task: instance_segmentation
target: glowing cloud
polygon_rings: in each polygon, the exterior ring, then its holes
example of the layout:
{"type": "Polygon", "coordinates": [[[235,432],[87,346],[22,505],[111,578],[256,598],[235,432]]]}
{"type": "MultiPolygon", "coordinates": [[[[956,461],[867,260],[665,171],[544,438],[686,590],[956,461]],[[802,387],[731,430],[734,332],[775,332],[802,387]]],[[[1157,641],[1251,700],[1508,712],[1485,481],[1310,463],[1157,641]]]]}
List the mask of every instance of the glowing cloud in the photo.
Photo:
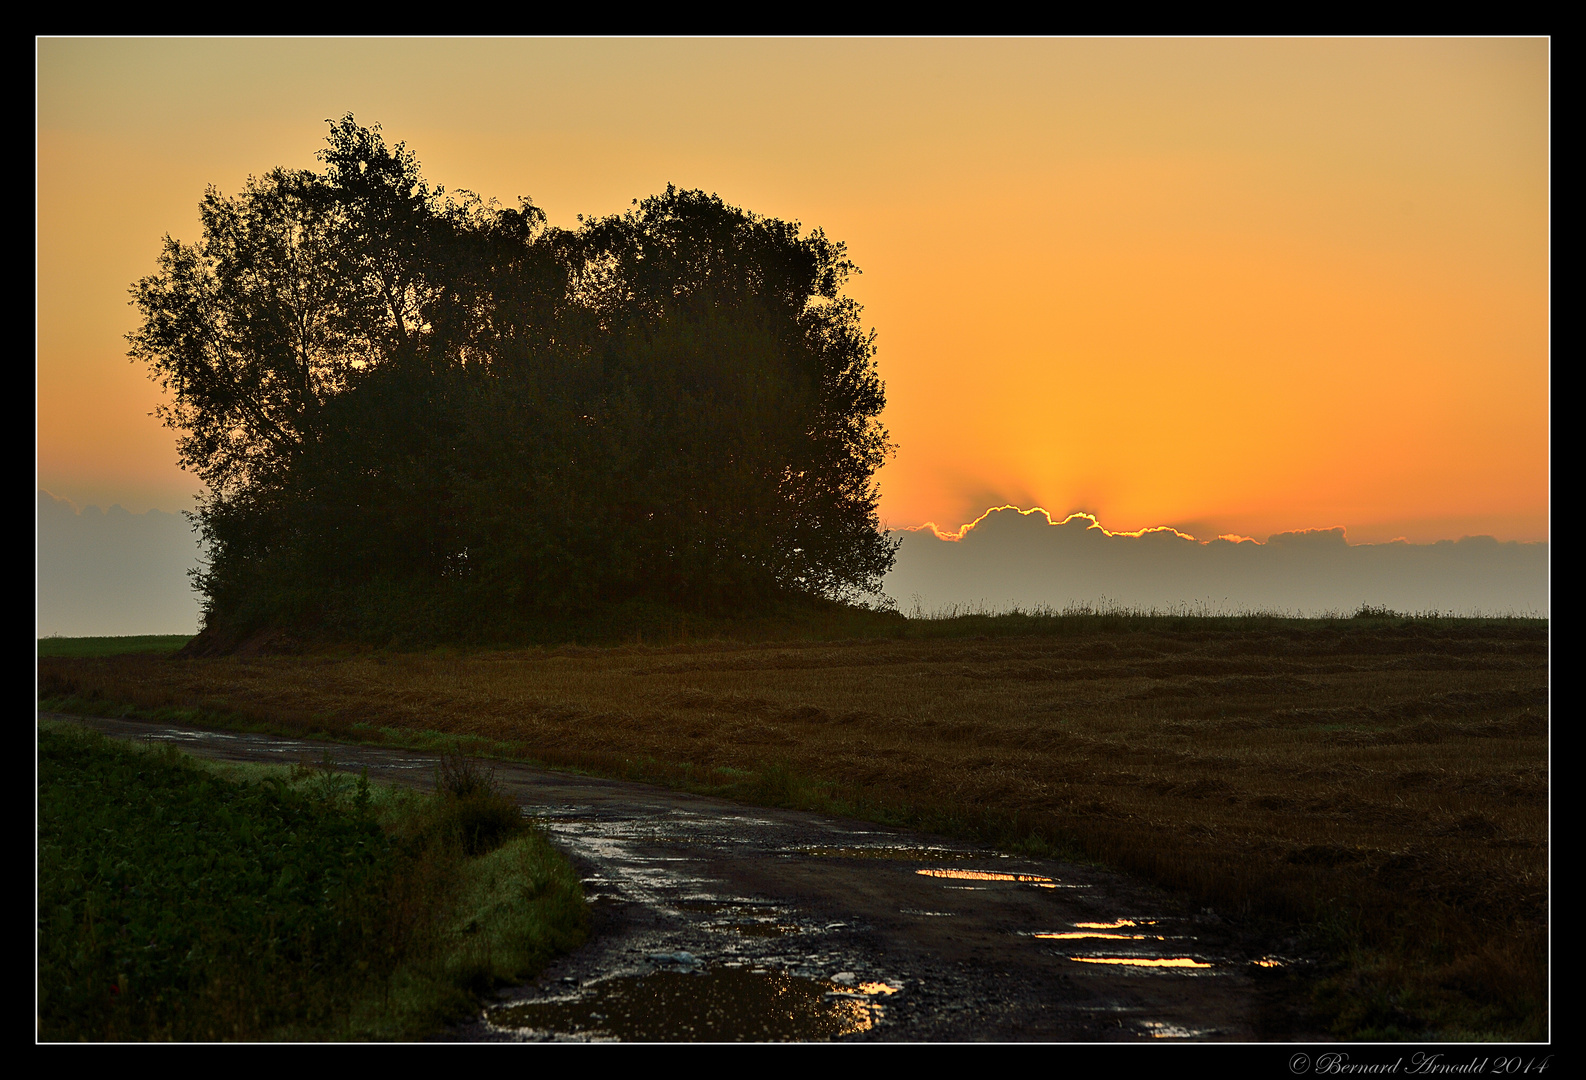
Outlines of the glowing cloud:
{"type": "Polygon", "coordinates": [[[1291,614],[1350,613],[1363,605],[1415,612],[1546,614],[1548,609],[1549,557],[1546,543],[1521,544],[1480,537],[1418,545],[1399,540],[1381,544],[1349,544],[1344,527],[1274,533],[1263,543],[1235,533],[1204,541],[1171,526],[1111,532],[1091,514],[1077,513],[1057,520],[1043,508],[994,507],[954,532],[931,525],[902,532],[897,564],[884,583],[885,593],[907,613],[1116,607],[1207,612],[1273,611],[1291,614]]]}

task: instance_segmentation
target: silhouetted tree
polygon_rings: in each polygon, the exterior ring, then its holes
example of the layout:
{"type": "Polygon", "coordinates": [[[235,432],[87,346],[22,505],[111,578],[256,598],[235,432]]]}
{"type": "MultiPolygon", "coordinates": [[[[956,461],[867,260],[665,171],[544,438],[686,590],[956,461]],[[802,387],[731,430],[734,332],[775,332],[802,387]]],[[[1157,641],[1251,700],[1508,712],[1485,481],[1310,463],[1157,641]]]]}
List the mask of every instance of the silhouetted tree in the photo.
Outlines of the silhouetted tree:
{"type": "Polygon", "coordinates": [[[132,288],[143,322],[130,336],[131,352],[172,395],[161,416],[180,433],[179,458],[209,486],[198,513],[212,556],[200,579],[208,625],[304,624],[362,635],[392,631],[506,633],[537,618],[637,600],[741,611],[788,594],[844,599],[875,591],[896,549],[877,529],[875,473],[889,452],[873,337],[842,290],[853,268],[842,246],[794,224],[747,213],[707,194],[669,188],[626,213],[554,230],[527,199],[513,210],[427,185],[412,154],[346,117],[332,125],[321,173],[276,169],[229,199],[210,189],[201,204],[202,240],[189,247],[166,237],[158,271],[132,288]]]}

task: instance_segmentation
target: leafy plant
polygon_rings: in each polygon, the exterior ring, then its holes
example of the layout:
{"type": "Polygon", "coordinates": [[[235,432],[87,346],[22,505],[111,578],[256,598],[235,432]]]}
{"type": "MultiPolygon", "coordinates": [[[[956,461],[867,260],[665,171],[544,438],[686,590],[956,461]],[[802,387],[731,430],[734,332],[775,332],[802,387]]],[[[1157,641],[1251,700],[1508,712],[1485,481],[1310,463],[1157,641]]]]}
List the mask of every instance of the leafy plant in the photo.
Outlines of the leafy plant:
{"type": "Polygon", "coordinates": [[[458,842],[468,855],[480,855],[494,849],[525,829],[525,821],[515,801],[501,789],[494,769],[457,753],[442,754],[435,771],[435,789],[442,803],[438,821],[446,835],[458,842]]]}

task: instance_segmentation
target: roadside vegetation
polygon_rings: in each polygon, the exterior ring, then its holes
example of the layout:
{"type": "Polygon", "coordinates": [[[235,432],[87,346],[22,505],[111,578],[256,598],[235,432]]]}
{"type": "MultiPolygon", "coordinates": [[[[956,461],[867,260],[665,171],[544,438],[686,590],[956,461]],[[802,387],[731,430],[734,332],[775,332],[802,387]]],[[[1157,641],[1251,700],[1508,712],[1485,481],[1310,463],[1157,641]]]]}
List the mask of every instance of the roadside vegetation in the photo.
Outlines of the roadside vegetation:
{"type": "Polygon", "coordinates": [[[470,1011],[484,990],[529,976],[554,954],[582,940],[586,916],[577,876],[477,766],[457,757],[444,758],[435,795],[384,788],[323,767],[222,766],[200,762],[175,750],[133,747],[69,725],[42,722],[38,732],[38,1036],[46,1041],[379,1039],[419,1037],[470,1011]]]}
{"type": "Polygon", "coordinates": [[[1546,620],[1421,618],[1367,610],[1358,617],[1314,620],[1093,612],[922,620],[875,614],[871,634],[828,640],[721,640],[482,651],[333,649],[208,659],[147,656],[40,660],[40,702],[45,709],[155,718],[419,747],[459,744],[488,754],[919,827],[1028,852],[1088,860],[1144,876],[1215,912],[1260,926],[1324,962],[1297,973],[1311,983],[1318,1022],[1342,1037],[1361,1039],[1540,1039],[1548,1033],[1548,625],[1546,620]]]}

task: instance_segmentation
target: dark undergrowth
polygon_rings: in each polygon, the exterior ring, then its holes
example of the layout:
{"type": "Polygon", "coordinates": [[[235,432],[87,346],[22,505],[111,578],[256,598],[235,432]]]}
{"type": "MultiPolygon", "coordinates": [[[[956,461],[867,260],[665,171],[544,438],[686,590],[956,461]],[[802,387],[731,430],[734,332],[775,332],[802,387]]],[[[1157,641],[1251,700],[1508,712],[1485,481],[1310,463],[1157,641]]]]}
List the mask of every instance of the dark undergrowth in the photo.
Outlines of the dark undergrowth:
{"type": "Polygon", "coordinates": [[[576,874],[476,767],[452,758],[433,797],[375,787],[329,769],[206,766],[174,750],[131,747],[67,725],[41,724],[39,734],[38,1035],[46,1041],[352,1039],[417,1037],[467,1013],[490,986],[527,976],[583,937],[586,915],[576,874]]]}

